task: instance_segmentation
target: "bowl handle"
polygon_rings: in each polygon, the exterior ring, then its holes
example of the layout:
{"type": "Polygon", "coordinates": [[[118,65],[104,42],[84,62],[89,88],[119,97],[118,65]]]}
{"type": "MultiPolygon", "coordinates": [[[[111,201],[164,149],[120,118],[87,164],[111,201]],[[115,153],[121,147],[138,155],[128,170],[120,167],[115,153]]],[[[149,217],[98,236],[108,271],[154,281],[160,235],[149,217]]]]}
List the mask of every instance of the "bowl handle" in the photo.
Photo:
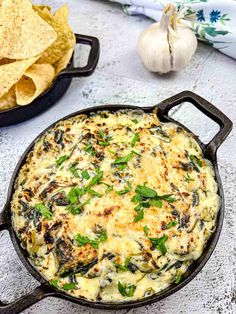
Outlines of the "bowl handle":
{"type": "Polygon", "coordinates": [[[214,121],[220,126],[220,130],[208,144],[204,144],[204,153],[206,157],[210,157],[211,159],[215,159],[217,150],[227,137],[232,129],[233,125],[232,121],[226,116],[217,108],[209,102],[195,93],[188,91],[184,91],[176,95],[165,100],[158,105],[158,111],[157,113],[159,118],[164,121],[167,120],[168,114],[171,109],[176,106],[184,102],[189,102],[214,121]]]}
{"type": "Polygon", "coordinates": [[[62,71],[58,76],[58,78],[63,78],[82,77],[89,76],[93,73],[96,68],[99,59],[100,51],[100,45],[99,40],[95,37],[78,34],[75,34],[76,39],[76,43],[79,44],[89,45],[91,48],[88,59],[87,65],[83,67],[68,68],[62,71]]]}

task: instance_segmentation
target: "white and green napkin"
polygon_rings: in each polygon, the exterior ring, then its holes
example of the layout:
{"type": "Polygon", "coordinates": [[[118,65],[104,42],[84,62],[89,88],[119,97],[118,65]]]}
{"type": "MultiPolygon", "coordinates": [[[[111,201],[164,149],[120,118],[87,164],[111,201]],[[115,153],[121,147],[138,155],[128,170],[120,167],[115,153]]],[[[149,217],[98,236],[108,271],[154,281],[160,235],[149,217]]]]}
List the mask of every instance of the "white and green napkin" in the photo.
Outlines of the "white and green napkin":
{"type": "Polygon", "coordinates": [[[169,3],[174,3],[177,7],[181,7],[183,5],[188,8],[183,18],[183,22],[189,26],[196,34],[199,40],[206,42],[223,53],[231,57],[236,59],[236,1],[232,0],[182,0],[178,1],[168,0],[110,0],[110,1],[122,3],[125,13],[132,15],[144,15],[156,21],[159,21],[164,7],[169,3]]]}

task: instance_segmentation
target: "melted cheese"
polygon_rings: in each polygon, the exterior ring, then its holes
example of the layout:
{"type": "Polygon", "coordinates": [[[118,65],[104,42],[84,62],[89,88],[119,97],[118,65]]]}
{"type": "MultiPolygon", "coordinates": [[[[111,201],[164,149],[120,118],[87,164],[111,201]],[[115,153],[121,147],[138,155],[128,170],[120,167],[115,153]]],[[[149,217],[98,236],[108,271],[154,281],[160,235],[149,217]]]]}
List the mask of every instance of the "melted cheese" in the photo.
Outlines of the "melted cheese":
{"type": "Polygon", "coordinates": [[[38,140],[21,169],[15,184],[15,190],[11,205],[14,227],[23,247],[29,252],[30,261],[45,278],[75,297],[104,302],[121,302],[143,298],[158,292],[167,287],[186,271],[191,263],[200,257],[209,238],[214,230],[219,204],[219,197],[211,163],[203,157],[201,149],[193,137],[180,127],[172,123],[160,123],[155,112],[149,114],[138,110],[124,110],[113,113],[103,111],[90,116],[80,115],[60,122],[48,131],[38,140]],[[135,217],[139,212],[134,209],[136,205],[132,199],[136,194],[137,185],[145,186],[155,191],[159,196],[171,195],[172,201],[162,199],[162,204],[155,205],[147,198],[142,201],[149,201],[149,208],[143,208],[143,218],[135,222],[135,217]],[[151,238],[160,239],[166,236],[165,244],[166,252],[154,245],[151,238]],[[81,188],[85,194],[75,196],[75,205],[71,205],[70,192],[76,188],[81,188]],[[132,154],[127,163],[116,164],[114,160],[132,154]],[[37,203],[45,206],[50,215],[48,216],[37,208],[37,203]],[[94,184],[90,185],[92,179],[100,172],[103,176],[94,184]],[[82,244],[76,240],[78,235],[91,242],[82,244]],[[72,212],[71,207],[82,206],[77,212],[72,212]],[[82,171],[88,171],[89,179],[82,175],[82,171]],[[126,292],[118,290],[119,282],[126,292]],[[107,235],[101,240],[101,231],[107,235]],[[133,142],[135,133],[138,140],[133,142]],[[147,228],[146,234],[143,227],[147,228]],[[92,240],[96,242],[94,246],[92,240]]]}

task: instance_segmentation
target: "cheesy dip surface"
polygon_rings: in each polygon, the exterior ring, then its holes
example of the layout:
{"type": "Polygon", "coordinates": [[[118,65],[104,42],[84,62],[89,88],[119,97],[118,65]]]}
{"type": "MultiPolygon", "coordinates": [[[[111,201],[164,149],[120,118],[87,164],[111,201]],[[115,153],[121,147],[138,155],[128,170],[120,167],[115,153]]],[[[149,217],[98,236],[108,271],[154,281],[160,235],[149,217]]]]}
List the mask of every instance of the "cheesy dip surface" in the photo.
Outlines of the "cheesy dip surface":
{"type": "Polygon", "coordinates": [[[61,121],[45,133],[36,143],[28,155],[15,183],[15,190],[11,205],[12,217],[16,233],[23,247],[28,251],[30,261],[43,277],[53,285],[73,296],[93,301],[110,302],[123,302],[145,298],[167,287],[173,282],[178,283],[192,262],[200,257],[207,241],[214,231],[219,204],[219,197],[211,163],[203,157],[201,149],[192,135],[176,124],[159,122],[156,113],[145,113],[140,110],[121,110],[114,113],[103,111],[86,116],[80,115],[61,121]]]}

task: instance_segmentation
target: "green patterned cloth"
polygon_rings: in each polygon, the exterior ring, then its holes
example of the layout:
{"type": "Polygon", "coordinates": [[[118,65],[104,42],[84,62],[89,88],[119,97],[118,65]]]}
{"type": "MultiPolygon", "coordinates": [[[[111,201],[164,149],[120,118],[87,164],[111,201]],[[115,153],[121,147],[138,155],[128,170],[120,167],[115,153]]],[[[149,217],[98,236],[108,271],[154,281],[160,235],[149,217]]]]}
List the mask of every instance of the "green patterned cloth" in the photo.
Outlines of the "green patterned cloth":
{"type": "Polygon", "coordinates": [[[206,42],[223,53],[231,57],[236,59],[236,1],[232,0],[185,0],[180,1],[166,0],[161,1],[159,0],[110,0],[110,1],[122,3],[125,13],[132,15],[144,15],[156,21],[159,21],[164,7],[169,3],[174,3],[179,8],[184,4],[187,9],[182,21],[182,22],[189,26],[196,34],[199,40],[206,42]]]}

